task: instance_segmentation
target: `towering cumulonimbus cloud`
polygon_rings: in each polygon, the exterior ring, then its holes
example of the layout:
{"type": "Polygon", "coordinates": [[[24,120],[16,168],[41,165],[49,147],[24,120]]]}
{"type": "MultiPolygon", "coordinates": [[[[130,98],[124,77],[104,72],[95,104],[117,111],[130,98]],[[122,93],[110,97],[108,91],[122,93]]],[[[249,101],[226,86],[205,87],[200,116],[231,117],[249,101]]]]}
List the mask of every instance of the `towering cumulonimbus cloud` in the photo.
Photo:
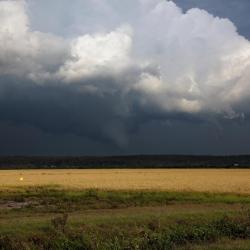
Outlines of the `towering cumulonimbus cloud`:
{"type": "MultiPolygon", "coordinates": [[[[33,30],[28,17],[28,3],[24,1],[6,1],[0,1],[0,78],[12,77],[19,80],[21,86],[22,82],[30,81],[32,86],[42,86],[47,89],[58,89],[58,93],[63,89],[63,96],[57,95],[57,102],[65,102],[65,87],[68,94],[84,98],[78,103],[86,106],[91,95],[91,104],[102,103],[97,110],[102,113],[101,107],[105,106],[106,115],[101,116],[101,127],[99,120],[84,112],[84,108],[74,104],[74,113],[67,113],[72,119],[71,125],[65,125],[65,129],[69,129],[73,133],[84,133],[95,136],[101,131],[102,136],[110,138],[121,145],[126,144],[126,133],[135,126],[134,116],[141,116],[135,112],[143,111],[153,116],[158,112],[167,116],[176,113],[182,113],[198,116],[205,113],[213,114],[229,118],[236,118],[249,111],[247,106],[242,104],[248,101],[250,90],[250,42],[238,33],[236,28],[230,20],[216,17],[201,9],[191,9],[184,13],[174,2],[161,0],[130,0],[126,1],[88,0],[83,3],[89,12],[83,22],[75,24],[81,32],[72,38],[63,37],[33,30]],[[87,119],[93,119],[94,126],[88,124],[88,129],[84,128],[86,124],[81,118],[81,114],[87,119]],[[88,101],[84,103],[85,96],[88,95],[88,101]]],[[[44,121],[37,119],[34,125],[49,128],[53,125],[44,125],[44,121]]],[[[70,101],[68,105],[73,105],[70,101]]]]}

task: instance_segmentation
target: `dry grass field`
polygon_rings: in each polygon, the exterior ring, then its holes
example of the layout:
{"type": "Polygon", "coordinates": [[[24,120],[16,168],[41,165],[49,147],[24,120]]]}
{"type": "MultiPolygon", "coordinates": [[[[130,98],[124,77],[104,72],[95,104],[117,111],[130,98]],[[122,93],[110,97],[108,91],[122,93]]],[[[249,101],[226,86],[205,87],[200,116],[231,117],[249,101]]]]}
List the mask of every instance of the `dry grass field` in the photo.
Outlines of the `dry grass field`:
{"type": "Polygon", "coordinates": [[[8,187],[29,186],[58,185],[68,188],[74,188],[87,189],[91,188],[115,190],[139,190],[143,189],[158,190],[181,191],[189,191],[210,192],[250,194],[250,170],[232,169],[234,170],[196,169],[173,169],[135,170],[120,170],[115,170],[19,170],[8,170],[0,171],[0,188],[3,189],[8,187]]]}

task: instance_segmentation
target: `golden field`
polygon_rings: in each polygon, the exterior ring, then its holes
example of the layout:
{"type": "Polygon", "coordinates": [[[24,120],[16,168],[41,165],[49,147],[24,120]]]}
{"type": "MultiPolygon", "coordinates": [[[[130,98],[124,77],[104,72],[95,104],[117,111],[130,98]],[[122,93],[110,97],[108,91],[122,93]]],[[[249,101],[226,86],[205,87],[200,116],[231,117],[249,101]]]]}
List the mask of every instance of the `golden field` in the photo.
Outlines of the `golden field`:
{"type": "Polygon", "coordinates": [[[117,190],[136,190],[145,189],[158,190],[181,191],[217,192],[250,194],[250,170],[243,170],[235,169],[231,170],[199,169],[158,169],[122,170],[118,169],[110,170],[104,170],[4,170],[0,171],[0,188],[3,189],[9,187],[30,186],[59,185],[66,188],[72,188],[89,189],[91,188],[117,190]]]}

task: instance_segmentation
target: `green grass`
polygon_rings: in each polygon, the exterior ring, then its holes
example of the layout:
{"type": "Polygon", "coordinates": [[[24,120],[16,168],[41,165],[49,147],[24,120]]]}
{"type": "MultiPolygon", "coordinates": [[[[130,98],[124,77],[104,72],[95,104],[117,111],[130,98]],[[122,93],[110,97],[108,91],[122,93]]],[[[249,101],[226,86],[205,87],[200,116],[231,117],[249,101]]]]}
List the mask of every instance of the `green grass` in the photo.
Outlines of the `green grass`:
{"type": "Polygon", "coordinates": [[[250,248],[250,240],[236,240],[222,239],[215,243],[199,244],[193,245],[195,244],[188,244],[183,247],[178,247],[177,250],[226,250],[249,250],[250,248]]]}
{"type": "Polygon", "coordinates": [[[226,246],[236,246],[231,249],[249,249],[250,243],[250,197],[245,195],[182,192],[130,191],[80,190],[64,190],[57,187],[38,187],[34,188],[8,189],[0,191],[0,250],[56,249],[104,249],[161,249],[227,249],[226,246]],[[15,204],[27,204],[22,208],[8,209],[3,205],[11,201],[15,204]],[[69,219],[64,223],[62,219],[62,214],[67,214],[69,219]]]}
{"type": "Polygon", "coordinates": [[[142,191],[120,191],[98,190],[93,189],[89,190],[67,190],[51,186],[53,187],[27,187],[18,189],[0,190],[0,201],[12,200],[18,202],[29,201],[32,209],[36,208],[31,204],[39,203],[38,208],[44,207],[48,210],[60,209],[60,211],[77,209],[100,208],[118,208],[136,206],[154,206],[181,203],[214,204],[218,203],[233,204],[250,204],[250,195],[209,193],[189,192],[176,192],[152,191],[148,190],[142,191]]]}
{"type": "Polygon", "coordinates": [[[222,214],[209,214],[205,218],[200,214],[187,215],[155,216],[150,216],[143,214],[134,221],[132,216],[127,215],[122,218],[114,218],[110,216],[100,220],[91,220],[82,221],[70,220],[63,230],[59,227],[54,227],[50,220],[44,218],[34,219],[31,215],[22,221],[16,220],[16,226],[18,223],[19,230],[9,228],[10,231],[4,231],[1,227],[0,245],[0,249],[40,249],[172,249],[183,246],[195,244],[207,244],[214,243],[223,238],[228,241],[239,240],[249,240],[250,233],[249,229],[250,223],[249,215],[246,211],[239,214],[233,213],[228,215],[222,214]],[[81,248],[84,244],[85,248],[81,248]]]}

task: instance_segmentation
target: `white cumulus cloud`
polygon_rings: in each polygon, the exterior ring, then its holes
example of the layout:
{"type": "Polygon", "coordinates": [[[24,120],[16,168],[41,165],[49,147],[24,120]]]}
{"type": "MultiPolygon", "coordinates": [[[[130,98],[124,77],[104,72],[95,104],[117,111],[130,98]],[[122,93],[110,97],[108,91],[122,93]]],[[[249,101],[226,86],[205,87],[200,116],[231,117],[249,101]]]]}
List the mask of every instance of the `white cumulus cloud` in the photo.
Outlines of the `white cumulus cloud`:
{"type": "Polygon", "coordinates": [[[0,6],[0,75],[11,75],[27,77],[37,80],[37,79],[50,77],[51,73],[56,70],[59,64],[63,62],[67,53],[67,49],[66,42],[62,39],[51,34],[42,33],[37,31],[33,31],[30,29],[29,20],[26,11],[26,5],[24,1],[1,1],[0,6]]]}
{"type": "Polygon", "coordinates": [[[100,34],[88,35],[81,36],[73,40],[71,44],[71,54],[72,58],[65,62],[65,64],[60,70],[60,74],[64,79],[68,81],[81,80],[82,78],[91,76],[97,74],[113,74],[117,73],[127,67],[130,60],[129,55],[132,41],[130,32],[129,32],[128,28],[121,28],[106,34],[100,34]]]}

